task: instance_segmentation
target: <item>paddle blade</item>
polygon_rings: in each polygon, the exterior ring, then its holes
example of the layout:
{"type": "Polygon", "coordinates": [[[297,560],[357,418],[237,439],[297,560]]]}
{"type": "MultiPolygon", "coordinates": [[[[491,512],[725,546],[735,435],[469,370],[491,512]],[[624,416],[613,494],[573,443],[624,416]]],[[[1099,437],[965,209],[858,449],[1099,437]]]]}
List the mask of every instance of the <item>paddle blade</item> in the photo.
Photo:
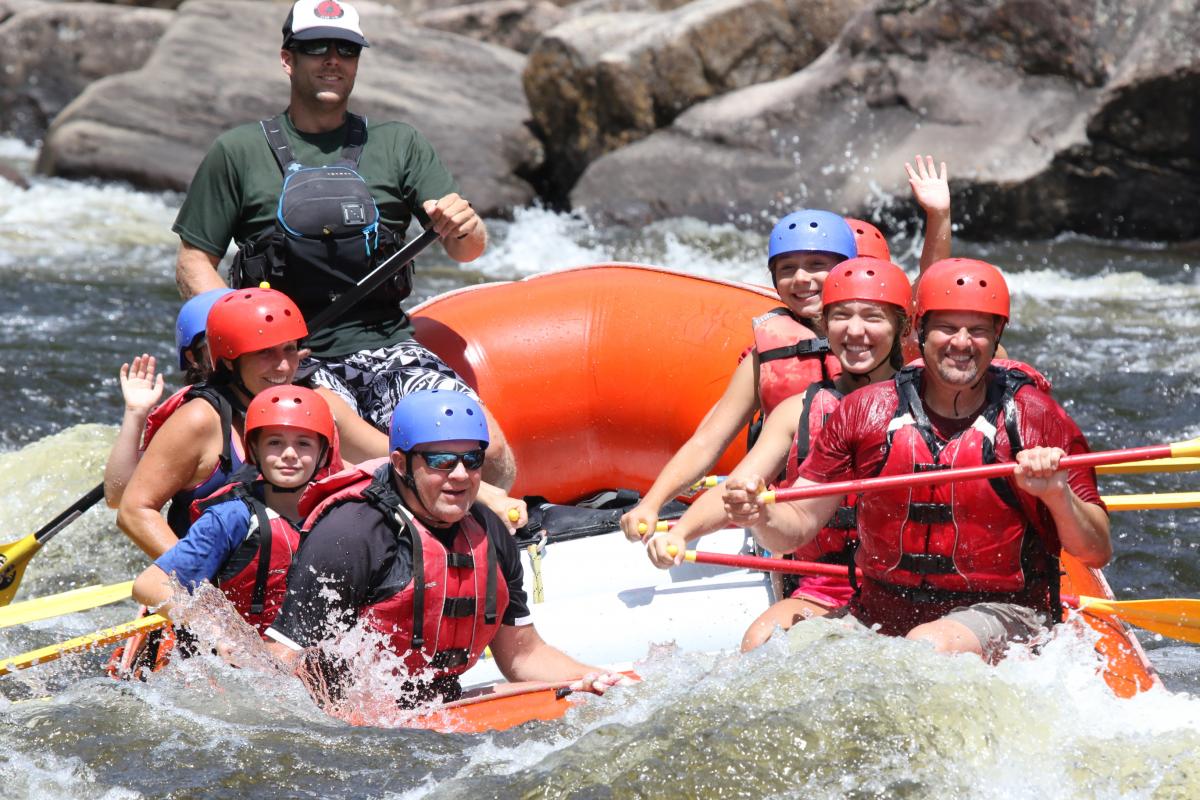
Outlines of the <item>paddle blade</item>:
{"type": "Polygon", "coordinates": [[[1115,496],[1107,496],[1102,498],[1110,511],[1183,509],[1200,507],[1200,492],[1179,492],[1173,493],[1139,494],[1115,496]]]}
{"type": "Polygon", "coordinates": [[[29,560],[42,546],[34,533],[0,548],[0,606],[8,605],[14,597],[29,560]]]}
{"type": "Polygon", "coordinates": [[[1086,612],[1111,615],[1144,629],[1172,638],[1200,644],[1200,599],[1155,599],[1131,601],[1116,601],[1093,597],[1080,596],[1079,607],[1086,612]]]}
{"type": "Polygon", "coordinates": [[[0,675],[4,675],[39,664],[56,660],[67,654],[84,651],[128,638],[132,634],[162,627],[170,622],[160,615],[150,615],[136,620],[32,651],[16,656],[0,660],[0,675]]]}
{"type": "Polygon", "coordinates": [[[86,610],[131,598],[132,580],[121,583],[86,587],[49,596],[32,599],[0,609],[0,628],[8,627],[86,610]]]}

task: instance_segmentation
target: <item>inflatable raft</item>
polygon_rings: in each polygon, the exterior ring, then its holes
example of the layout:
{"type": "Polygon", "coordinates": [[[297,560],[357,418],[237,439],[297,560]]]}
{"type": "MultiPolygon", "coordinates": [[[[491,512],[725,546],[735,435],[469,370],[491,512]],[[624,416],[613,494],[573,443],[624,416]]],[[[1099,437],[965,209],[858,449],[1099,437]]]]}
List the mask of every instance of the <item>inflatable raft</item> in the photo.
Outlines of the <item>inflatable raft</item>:
{"type": "MultiPolygon", "coordinates": [[[[769,289],[637,265],[613,263],[534,276],[520,281],[467,287],[429,300],[411,312],[417,339],[436,352],[478,389],[504,428],[517,459],[519,477],[512,494],[540,496],[568,504],[607,489],[628,488],[643,492],[719,397],[750,340],[750,319],[780,304],[769,289]]],[[[535,601],[535,619],[544,637],[589,662],[621,666],[646,655],[648,644],[672,641],[684,650],[736,649],[747,624],[772,602],[770,582],[762,572],[736,571],[687,563],[668,572],[654,568],[637,545],[628,544],[615,529],[611,534],[574,539],[526,552],[526,590],[535,601]],[[578,636],[578,619],[588,619],[587,637],[578,636]]],[[[1127,697],[1153,686],[1158,680],[1133,632],[1120,620],[1083,612],[1082,616],[1099,634],[1100,672],[1116,694],[1127,697]]],[[[1063,594],[1113,597],[1101,573],[1064,556],[1063,594]]],[[[702,539],[702,549],[728,553],[748,552],[750,542],[741,530],[726,530],[702,539]]],[[[541,694],[530,706],[531,718],[543,718],[547,708],[564,713],[570,704],[541,694]]],[[[744,436],[739,436],[715,468],[726,473],[745,455],[744,436]]],[[[501,677],[486,660],[465,676],[481,685],[501,677]]],[[[509,699],[510,721],[520,722],[522,704],[509,699]]]]}

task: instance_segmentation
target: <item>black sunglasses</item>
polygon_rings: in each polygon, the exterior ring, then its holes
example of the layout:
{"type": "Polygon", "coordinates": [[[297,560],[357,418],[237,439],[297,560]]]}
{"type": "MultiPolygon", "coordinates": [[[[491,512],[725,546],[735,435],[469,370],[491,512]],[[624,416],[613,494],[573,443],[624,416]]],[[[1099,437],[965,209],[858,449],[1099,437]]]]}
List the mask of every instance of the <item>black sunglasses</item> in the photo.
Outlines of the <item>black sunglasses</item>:
{"type": "Polygon", "coordinates": [[[337,54],[344,58],[359,58],[363,47],[356,43],[343,40],[322,39],[320,40],[294,41],[292,46],[294,50],[308,56],[323,56],[327,54],[331,46],[335,46],[337,54]]]}
{"type": "Polygon", "coordinates": [[[455,469],[460,460],[467,470],[478,470],[483,466],[485,459],[485,451],[482,447],[462,453],[450,452],[417,451],[428,467],[435,470],[449,472],[455,469]]]}

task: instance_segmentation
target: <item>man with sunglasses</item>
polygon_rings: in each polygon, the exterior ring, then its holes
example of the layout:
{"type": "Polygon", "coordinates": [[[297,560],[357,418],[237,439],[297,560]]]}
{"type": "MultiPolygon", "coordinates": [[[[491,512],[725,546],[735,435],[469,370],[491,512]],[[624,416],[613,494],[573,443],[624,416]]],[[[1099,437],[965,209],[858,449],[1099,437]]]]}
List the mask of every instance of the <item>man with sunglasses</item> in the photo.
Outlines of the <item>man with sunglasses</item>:
{"type": "MultiPolygon", "coordinates": [[[[437,231],[449,257],[468,263],[483,254],[487,239],[485,227],[428,141],[409,124],[368,121],[347,110],[363,48],[368,47],[355,8],[340,0],[297,0],[284,23],[280,63],[291,84],[289,107],[276,117],[232,129],[220,135],[197,170],[173,228],[181,238],[176,279],[184,298],[224,285],[216,269],[231,240],[240,247],[229,276],[235,288],[265,281],[292,297],[307,318],[323,308],[399,247],[413,216],[437,231]],[[284,215],[289,208],[325,208],[310,236],[302,236],[284,215]]],[[[412,339],[413,326],[399,304],[411,288],[411,274],[405,271],[306,342],[314,357],[302,366],[314,387],[339,395],[380,431],[385,431],[396,401],[410,391],[435,387],[453,389],[475,397],[473,390],[439,357],[412,339]]],[[[493,439],[485,476],[489,482],[508,488],[516,476],[511,453],[493,418],[493,439]]]]}
{"type": "Polygon", "coordinates": [[[544,642],[531,623],[519,552],[502,522],[488,509],[475,503],[490,434],[481,407],[470,398],[454,391],[425,390],[405,396],[397,405],[390,428],[391,456],[323,481],[306,492],[299,505],[309,531],[293,561],[283,608],[267,634],[272,652],[303,672],[316,666],[324,683],[332,676],[339,696],[355,682],[357,671],[372,669],[374,650],[350,662],[319,647],[314,658],[300,659],[302,651],[338,637],[360,622],[371,642],[403,661],[409,683],[397,701],[403,704],[454,699],[460,694],[459,676],[473,665],[489,645],[500,671],[510,680],[576,681],[576,688],[602,692],[623,678],[581,663],[544,642]]]}

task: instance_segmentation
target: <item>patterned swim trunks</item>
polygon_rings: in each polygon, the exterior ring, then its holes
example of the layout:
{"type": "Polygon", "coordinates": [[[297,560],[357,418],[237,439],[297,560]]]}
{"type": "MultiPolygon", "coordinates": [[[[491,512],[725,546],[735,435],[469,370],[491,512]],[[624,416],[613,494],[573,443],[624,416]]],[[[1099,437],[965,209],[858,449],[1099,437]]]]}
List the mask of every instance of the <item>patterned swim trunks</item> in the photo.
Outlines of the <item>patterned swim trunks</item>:
{"type": "Polygon", "coordinates": [[[313,386],[327,388],[340,396],[364,418],[382,431],[387,431],[393,409],[400,398],[412,392],[427,389],[446,389],[460,392],[478,400],[476,392],[465,382],[438,356],[414,340],[407,341],[374,350],[366,350],[333,359],[306,359],[301,368],[317,366],[307,380],[313,386]]]}

